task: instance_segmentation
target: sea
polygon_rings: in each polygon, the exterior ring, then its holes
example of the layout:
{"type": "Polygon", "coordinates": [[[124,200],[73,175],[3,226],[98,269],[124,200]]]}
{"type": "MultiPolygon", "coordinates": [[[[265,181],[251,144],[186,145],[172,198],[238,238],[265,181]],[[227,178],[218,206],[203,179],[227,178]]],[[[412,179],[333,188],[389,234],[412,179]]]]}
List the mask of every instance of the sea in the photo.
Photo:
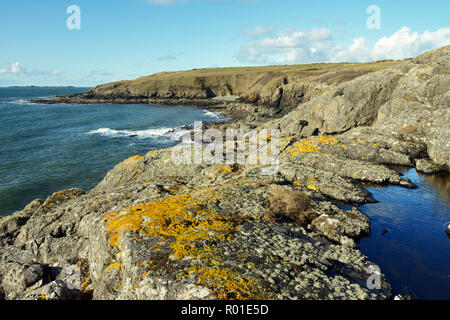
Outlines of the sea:
{"type": "Polygon", "coordinates": [[[56,191],[76,187],[88,191],[101,181],[108,171],[120,162],[134,155],[145,154],[149,151],[173,146],[177,144],[185,126],[192,126],[194,121],[213,122],[224,120],[220,114],[198,108],[186,106],[98,104],[88,105],[62,104],[32,104],[31,100],[39,98],[52,98],[58,95],[86,92],[89,88],[62,87],[11,87],[0,89],[0,216],[5,216],[22,209],[31,201],[37,198],[44,199],[56,191]]]}

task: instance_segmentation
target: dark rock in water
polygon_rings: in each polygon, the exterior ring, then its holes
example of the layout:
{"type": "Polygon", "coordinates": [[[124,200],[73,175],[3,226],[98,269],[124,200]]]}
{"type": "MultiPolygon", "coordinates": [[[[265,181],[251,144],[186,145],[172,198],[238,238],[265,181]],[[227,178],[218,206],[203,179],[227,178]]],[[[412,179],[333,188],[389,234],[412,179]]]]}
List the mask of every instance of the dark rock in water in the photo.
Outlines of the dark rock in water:
{"type": "Polygon", "coordinates": [[[135,134],[130,134],[129,137],[136,137],[139,135],[135,134]]]}
{"type": "Polygon", "coordinates": [[[450,224],[449,224],[446,229],[446,233],[450,241],[450,224]]]}
{"type": "Polygon", "coordinates": [[[399,185],[405,187],[405,188],[416,189],[417,187],[413,182],[408,179],[402,178],[399,183],[399,185]]]}
{"type": "Polygon", "coordinates": [[[386,228],[383,228],[382,233],[382,235],[384,235],[388,233],[390,231],[386,228]]]}

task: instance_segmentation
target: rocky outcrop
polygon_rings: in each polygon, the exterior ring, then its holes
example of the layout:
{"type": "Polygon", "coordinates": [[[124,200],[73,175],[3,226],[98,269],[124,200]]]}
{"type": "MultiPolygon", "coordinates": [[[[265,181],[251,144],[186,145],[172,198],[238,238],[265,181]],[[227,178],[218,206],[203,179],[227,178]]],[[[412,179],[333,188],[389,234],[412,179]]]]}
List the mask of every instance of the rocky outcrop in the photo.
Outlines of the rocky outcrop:
{"type": "Polygon", "coordinates": [[[367,183],[382,185],[393,184],[408,188],[416,187],[393,169],[393,165],[414,166],[427,173],[449,169],[448,93],[449,46],[400,64],[392,62],[393,67],[370,73],[338,70],[331,71],[315,70],[307,82],[291,82],[293,75],[269,70],[246,82],[238,77],[208,77],[180,79],[180,74],[162,74],[144,78],[136,82],[123,82],[97,87],[82,98],[90,100],[169,98],[206,98],[218,95],[238,95],[248,103],[214,100],[240,120],[215,126],[220,129],[239,127],[279,128],[283,136],[279,151],[279,165],[270,176],[261,176],[262,165],[175,164],[171,157],[173,149],[157,150],[133,157],[119,164],[89,193],[76,189],[57,192],[45,200],[36,199],[21,211],[0,220],[0,296],[9,299],[383,299],[392,298],[392,289],[383,274],[380,289],[371,289],[366,285],[374,264],[358,250],[358,240],[370,234],[370,220],[356,208],[359,204],[376,201],[363,185],[367,183]],[[308,199],[308,208],[298,214],[302,219],[279,218],[269,221],[264,214],[271,208],[283,209],[288,203],[277,203],[269,191],[276,187],[283,194],[300,194],[308,199]],[[280,107],[294,102],[300,105],[284,116],[278,112],[280,107]],[[351,210],[343,210],[337,205],[343,202],[353,205],[351,210]]]}
{"type": "Polygon", "coordinates": [[[122,81],[100,85],[83,94],[71,95],[53,100],[37,100],[36,103],[116,103],[120,104],[129,103],[189,104],[212,105],[222,101],[229,101],[229,97],[233,97],[232,102],[238,98],[245,103],[249,103],[259,106],[269,106],[283,113],[289,112],[300,103],[305,102],[336,84],[346,82],[365,74],[390,67],[399,63],[399,61],[380,61],[382,62],[351,64],[323,64],[242,68],[204,69],[197,69],[180,72],[163,72],[129,81],[122,81]]]}
{"type": "MultiPolygon", "coordinates": [[[[278,126],[286,136],[299,134],[306,137],[311,135],[315,131],[324,134],[331,134],[342,133],[358,127],[370,127],[374,134],[381,134],[388,137],[394,134],[401,140],[415,142],[426,145],[428,156],[437,165],[449,168],[450,164],[450,72],[450,46],[429,52],[391,68],[371,73],[341,84],[318,96],[305,103],[300,104],[296,109],[281,119],[273,121],[269,126],[278,126]]],[[[423,157],[423,154],[411,154],[412,158],[423,157]]]]}
{"type": "MultiPolygon", "coordinates": [[[[357,201],[363,202],[367,192],[347,178],[345,171],[339,172],[340,178],[332,178],[325,170],[313,169],[310,163],[289,160],[312,178],[305,184],[290,179],[282,167],[279,173],[269,177],[260,176],[260,166],[237,167],[210,165],[185,166],[172,164],[170,150],[161,150],[131,158],[115,167],[97,187],[87,194],[75,189],[56,193],[45,201],[36,200],[24,210],[0,221],[1,231],[0,276],[1,289],[7,299],[80,299],[90,293],[96,299],[245,299],[264,298],[287,299],[385,299],[391,297],[391,289],[383,275],[381,290],[367,289],[368,268],[372,263],[357,250],[357,240],[370,233],[370,223],[367,217],[357,210],[343,211],[329,201],[335,196],[324,187],[348,189],[362,195],[357,201]],[[268,188],[279,184],[288,192],[301,189],[313,200],[311,209],[315,212],[314,219],[304,227],[288,221],[273,224],[262,220],[267,203],[268,188]],[[66,271],[74,268],[79,271],[77,289],[69,288],[72,273],[66,271]]],[[[387,179],[397,183],[401,178],[393,171],[380,167],[387,179]]],[[[361,172],[361,179],[379,181],[376,176],[364,178],[361,172]]]]}

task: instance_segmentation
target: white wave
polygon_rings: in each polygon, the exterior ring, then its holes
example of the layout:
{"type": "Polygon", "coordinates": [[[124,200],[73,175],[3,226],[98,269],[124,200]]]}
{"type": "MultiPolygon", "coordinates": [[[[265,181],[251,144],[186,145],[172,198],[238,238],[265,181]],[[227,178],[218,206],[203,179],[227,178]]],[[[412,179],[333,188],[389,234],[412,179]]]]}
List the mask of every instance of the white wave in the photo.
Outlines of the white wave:
{"type": "Polygon", "coordinates": [[[131,137],[146,138],[163,137],[167,137],[171,139],[178,140],[184,133],[180,131],[177,131],[177,128],[161,128],[141,130],[116,130],[108,128],[100,128],[100,129],[89,131],[88,134],[96,134],[104,136],[117,137],[131,137]]]}
{"type": "Polygon", "coordinates": [[[221,114],[217,112],[213,112],[206,110],[204,112],[206,116],[214,118],[220,118],[221,116],[221,114]]]}
{"type": "Polygon", "coordinates": [[[27,105],[34,105],[36,104],[31,102],[31,101],[23,99],[16,99],[18,100],[14,100],[6,101],[6,103],[10,104],[27,105]]]}

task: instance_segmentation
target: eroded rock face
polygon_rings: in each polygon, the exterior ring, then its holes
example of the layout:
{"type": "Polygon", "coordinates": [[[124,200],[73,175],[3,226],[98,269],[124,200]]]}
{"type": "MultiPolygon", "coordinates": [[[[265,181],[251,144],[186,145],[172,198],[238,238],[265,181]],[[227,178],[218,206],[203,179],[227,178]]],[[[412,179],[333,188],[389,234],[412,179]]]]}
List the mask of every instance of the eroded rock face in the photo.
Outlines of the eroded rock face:
{"type": "Polygon", "coordinates": [[[305,103],[301,104],[293,111],[274,123],[283,131],[285,136],[296,135],[310,136],[316,128],[323,134],[342,133],[357,127],[371,126],[378,132],[382,132],[386,136],[399,133],[404,135],[403,140],[414,139],[426,144],[428,155],[432,161],[439,165],[443,165],[449,168],[450,103],[450,46],[429,52],[395,67],[368,74],[336,86],[305,103]]]}
{"type": "MultiPolygon", "coordinates": [[[[362,183],[392,184],[413,188],[413,184],[388,166],[395,165],[416,166],[424,171],[448,170],[448,54],[450,46],[395,67],[359,77],[340,85],[327,85],[318,97],[311,97],[286,116],[268,122],[261,127],[280,128],[284,136],[280,149],[280,165],[271,176],[262,176],[260,165],[223,166],[202,164],[186,165],[173,163],[171,149],[152,151],[145,155],[133,157],[119,164],[89,193],[74,189],[58,192],[45,200],[35,200],[22,210],[0,220],[0,296],[9,299],[81,299],[87,297],[98,299],[249,299],[264,298],[289,299],[392,299],[391,288],[382,274],[380,289],[368,289],[366,283],[372,263],[357,249],[359,239],[370,234],[370,220],[355,207],[347,212],[335,205],[337,200],[355,205],[375,201],[362,183]],[[276,186],[287,192],[300,191],[310,197],[310,213],[300,226],[290,221],[265,222],[263,216],[269,202],[269,190],[276,186]]],[[[282,101],[295,93],[272,92],[272,98],[282,101]]],[[[282,81],[282,85],[306,94],[303,88],[282,81]]],[[[253,113],[251,104],[243,107],[253,113]]]]}
{"type": "MultiPolygon", "coordinates": [[[[257,166],[236,167],[211,165],[186,166],[173,164],[170,158],[172,150],[162,150],[131,158],[116,166],[97,187],[87,194],[77,190],[70,190],[54,195],[47,200],[34,202],[32,213],[29,208],[1,221],[2,225],[17,217],[27,216],[28,220],[17,230],[2,233],[1,267],[12,271],[0,272],[2,291],[7,299],[78,299],[91,290],[95,299],[237,299],[273,298],[278,299],[383,299],[391,297],[390,285],[382,278],[382,290],[370,290],[366,288],[367,269],[371,262],[357,250],[357,241],[370,232],[370,223],[367,217],[357,210],[343,211],[329,201],[333,195],[319,184],[320,180],[331,188],[356,189],[363,194],[359,202],[364,202],[365,190],[347,178],[345,170],[337,172],[342,175],[331,178],[333,170],[314,169],[310,163],[289,156],[289,166],[296,166],[305,177],[317,177],[306,185],[288,180],[282,166],[279,173],[269,177],[261,176],[261,168],[257,166]],[[268,189],[274,185],[283,185],[284,190],[302,190],[311,197],[315,219],[304,227],[288,221],[275,224],[263,221],[262,216],[267,205],[268,189]],[[74,291],[66,287],[69,279],[64,270],[85,262],[87,272],[81,276],[82,286],[74,291]],[[36,272],[49,265],[54,275],[49,279],[36,272]],[[11,268],[9,262],[21,267],[11,268]]],[[[393,182],[399,179],[395,173],[380,167],[393,182]]]]}

